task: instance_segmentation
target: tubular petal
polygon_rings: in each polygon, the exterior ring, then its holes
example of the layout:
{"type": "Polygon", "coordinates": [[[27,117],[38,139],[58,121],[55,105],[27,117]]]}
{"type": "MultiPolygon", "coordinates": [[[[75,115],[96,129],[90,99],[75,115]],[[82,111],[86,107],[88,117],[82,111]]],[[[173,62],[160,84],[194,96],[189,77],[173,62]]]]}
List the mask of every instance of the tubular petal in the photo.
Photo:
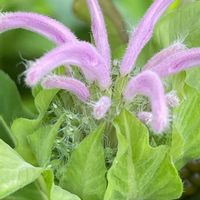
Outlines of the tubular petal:
{"type": "Polygon", "coordinates": [[[77,42],[73,44],[65,44],[58,47],[52,50],[45,55],[30,66],[30,67],[27,71],[26,77],[26,81],[27,85],[32,86],[37,84],[43,77],[56,68],[64,64],[70,65],[74,65],[80,68],[87,76],[89,79],[91,74],[93,80],[94,76],[102,88],[106,89],[110,86],[111,82],[110,78],[110,74],[108,70],[102,57],[101,56],[92,45],[86,42],[77,42]]]}
{"type": "Polygon", "coordinates": [[[106,27],[104,19],[98,0],[87,0],[87,2],[90,12],[92,24],[92,31],[95,42],[96,45],[99,52],[103,57],[106,61],[108,67],[110,68],[111,62],[110,48],[108,40],[108,36],[107,34],[106,27]]]}
{"type": "Polygon", "coordinates": [[[131,101],[137,94],[141,94],[146,96],[150,98],[152,109],[152,116],[153,116],[151,125],[154,131],[158,133],[163,132],[167,126],[168,124],[168,110],[165,95],[163,86],[161,81],[157,74],[153,72],[149,71],[145,71],[134,77],[129,81],[129,82],[126,88],[125,87],[124,97],[126,101],[131,101]]]}
{"type": "Polygon", "coordinates": [[[106,114],[110,108],[112,103],[110,98],[106,96],[104,96],[100,98],[98,102],[96,102],[96,104],[94,106],[93,111],[93,115],[95,119],[99,120],[105,117],[106,114]]]}
{"type": "Polygon", "coordinates": [[[154,67],[160,63],[165,59],[172,56],[176,53],[178,52],[182,52],[187,49],[185,45],[184,44],[180,42],[177,42],[173,44],[157,53],[157,54],[150,59],[144,67],[144,70],[153,68],[154,67]]]}
{"type": "Polygon", "coordinates": [[[44,36],[57,44],[61,44],[66,42],[70,42],[77,41],[77,40],[74,34],[66,27],[62,24],[53,19],[49,18],[49,17],[38,14],[25,12],[12,12],[10,13],[1,13],[0,18],[0,33],[13,29],[21,28],[35,32],[40,34],[44,36]]]}
{"type": "Polygon", "coordinates": [[[71,92],[79,98],[80,100],[86,102],[90,95],[88,88],[85,85],[85,84],[78,80],[73,78],[61,76],[54,75],[52,76],[48,76],[43,79],[42,84],[43,88],[48,89],[58,88],[59,89],[63,89],[71,92]]]}
{"type": "Polygon", "coordinates": [[[177,53],[165,59],[160,63],[150,69],[155,72],[160,76],[163,77],[169,76],[167,75],[175,74],[186,69],[200,65],[200,48],[191,48],[193,49],[188,49],[184,51],[180,52],[177,53]]]}
{"type": "Polygon", "coordinates": [[[150,7],[142,20],[139,24],[137,28],[133,32],[130,39],[129,44],[121,64],[121,68],[120,71],[122,76],[124,76],[131,72],[139,55],[141,51],[152,36],[155,24],[156,24],[160,17],[174,0],[155,0],[151,7],[150,7]]]}

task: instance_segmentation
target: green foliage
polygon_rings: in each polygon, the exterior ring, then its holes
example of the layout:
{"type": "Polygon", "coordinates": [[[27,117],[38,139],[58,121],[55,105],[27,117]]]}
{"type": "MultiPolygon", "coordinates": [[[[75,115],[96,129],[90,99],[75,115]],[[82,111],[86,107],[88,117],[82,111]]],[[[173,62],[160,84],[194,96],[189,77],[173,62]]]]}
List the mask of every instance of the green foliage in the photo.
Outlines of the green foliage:
{"type": "Polygon", "coordinates": [[[6,197],[7,196],[32,182],[39,177],[42,171],[42,169],[40,168],[36,168],[31,165],[23,160],[22,159],[18,154],[5,143],[1,140],[0,141],[0,178],[1,176],[0,183],[0,198],[6,197]]]}
{"type": "MultiPolygon", "coordinates": [[[[189,160],[200,157],[199,145],[200,141],[199,115],[200,105],[199,69],[193,69],[167,79],[167,89],[176,89],[181,98],[181,105],[173,111],[172,133],[169,133],[170,143],[153,147],[149,143],[149,134],[146,127],[127,111],[123,110],[115,120],[111,138],[116,131],[118,143],[117,153],[111,166],[107,173],[103,143],[104,129],[103,125],[83,139],[83,141],[79,144],[72,147],[76,149],[71,153],[66,147],[60,146],[61,150],[69,156],[63,162],[63,167],[59,173],[63,175],[61,180],[55,180],[60,186],[54,184],[54,176],[50,160],[54,143],[61,127],[70,128],[68,124],[73,123],[73,127],[80,125],[76,118],[70,121],[66,116],[64,124],[62,115],[67,113],[67,108],[74,107],[74,100],[68,105],[69,96],[63,96],[68,107],[64,107],[56,113],[49,112],[49,107],[55,96],[59,99],[58,90],[42,90],[39,86],[32,91],[35,99],[35,105],[38,112],[34,119],[27,119],[26,117],[34,118],[24,108],[15,85],[4,73],[0,71],[0,81],[4,88],[0,93],[1,100],[0,117],[0,159],[0,199],[9,200],[100,200],[152,200],[156,199],[163,200],[177,199],[183,191],[181,181],[177,171],[189,160]],[[7,142],[11,146],[15,146],[15,151],[3,142],[7,142]],[[9,126],[14,121],[10,130],[9,126]]],[[[178,39],[183,38],[188,47],[200,46],[200,41],[198,37],[200,33],[200,2],[195,2],[175,9],[176,3],[160,21],[155,29],[153,38],[143,51],[138,63],[141,67],[154,53],[167,46],[178,39]]],[[[125,27],[123,19],[129,19],[127,23],[136,23],[150,4],[150,0],[143,2],[138,0],[134,1],[127,0],[119,1],[100,0],[104,12],[114,57],[120,58],[127,40],[127,36],[124,31],[125,27]],[[122,15],[117,11],[114,5],[118,7],[122,15]]],[[[74,9],[77,16],[89,25],[90,21],[87,8],[84,0],[74,0],[74,9]]],[[[121,103],[121,92],[124,85],[127,80],[118,78],[113,97],[121,103]]],[[[30,45],[39,45],[28,38],[29,45],[25,44],[26,50],[31,52],[37,48],[30,49],[30,45]]],[[[22,44],[16,40],[16,50],[22,44]]],[[[123,102],[119,105],[124,106],[123,102]]],[[[43,42],[39,46],[43,46],[43,42]]]]}
{"type": "Polygon", "coordinates": [[[58,186],[54,186],[53,192],[52,195],[52,200],[82,200],[77,196],[72,194],[65,190],[64,190],[58,186]]]}
{"type": "Polygon", "coordinates": [[[10,129],[2,117],[0,115],[0,138],[12,147],[14,147],[14,139],[10,129]]]}
{"type": "Polygon", "coordinates": [[[4,200],[48,200],[48,199],[41,189],[39,188],[37,183],[35,182],[21,189],[5,198],[2,199],[4,200]]]}
{"type": "Polygon", "coordinates": [[[28,136],[32,134],[37,130],[38,130],[42,123],[42,120],[53,98],[59,90],[45,90],[47,91],[41,90],[38,94],[35,99],[35,105],[39,112],[39,115],[37,119],[30,120],[28,119],[22,118],[16,119],[13,123],[11,127],[12,133],[14,134],[16,141],[16,146],[15,148],[18,153],[28,162],[32,163],[33,164],[37,164],[36,159],[28,142],[28,136]]]}
{"type": "Polygon", "coordinates": [[[53,146],[55,140],[60,126],[63,120],[62,116],[57,122],[55,125],[53,125],[43,126],[36,130],[35,132],[28,136],[28,140],[32,150],[36,158],[37,162],[39,165],[40,166],[44,166],[49,163],[53,146]]]}
{"type": "Polygon", "coordinates": [[[106,187],[106,181],[105,177],[106,169],[105,164],[104,151],[102,143],[102,138],[104,131],[104,127],[102,124],[96,131],[85,138],[74,151],[68,164],[65,171],[63,173],[63,177],[61,181],[61,186],[69,191],[78,195],[83,200],[102,200],[106,187]]]}
{"type": "Polygon", "coordinates": [[[142,0],[122,0],[124,1],[118,0],[113,0],[114,4],[116,5],[118,9],[122,14],[123,17],[128,25],[129,28],[133,28],[131,27],[138,22],[144,14],[149,6],[151,5],[152,1],[153,0],[140,1],[142,0]]]}
{"type": "Polygon", "coordinates": [[[178,139],[174,140],[177,142],[174,142],[174,146],[181,146],[177,150],[181,151],[180,155],[176,158],[176,162],[178,162],[178,167],[180,168],[184,166],[184,164],[190,160],[195,159],[200,157],[200,150],[199,146],[200,142],[200,125],[199,127],[200,120],[199,116],[200,112],[199,113],[200,107],[200,94],[194,89],[190,87],[186,86],[185,87],[185,96],[182,103],[181,104],[174,112],[174,126],[177,131],[178,137],[178,139]]]}
{"type": "Polygon", "coordinates": [[[104,200],[115,200],[128,199],[137,200],[141,199],[152,200],[157,199],[162,200],[166,200],[178,198],[182,192],[182,184],[177,172],[173,164],[172,164],[169,152],[169,148],[166,146],[161,146],[154,148],[149,145],[148,131],[133,115],[126,111],[122,111],[122,113],[118,116],[114,122],[115,127],[117,132],[118,142],[118,152],[113,164],[111,168],[108,173],[108,186],[105,195],[104,200]]]}

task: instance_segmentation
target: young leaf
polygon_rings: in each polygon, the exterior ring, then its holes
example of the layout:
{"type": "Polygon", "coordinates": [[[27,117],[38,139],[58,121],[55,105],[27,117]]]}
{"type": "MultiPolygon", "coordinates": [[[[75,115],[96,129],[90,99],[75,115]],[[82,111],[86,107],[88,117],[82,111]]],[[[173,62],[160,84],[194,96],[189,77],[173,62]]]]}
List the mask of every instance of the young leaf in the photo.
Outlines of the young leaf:
{"type": "Polygon", "coordinates": [[[105,164],[104,151],[102,143],[102,139],[104,131],[104,127],[102,124],[96,131],[85,138],[73,152],[70,160],[66,169],[63,174],[63,177],[61,181],[61,186],[65,189],[79,196],[83,200],[102,200],[106,187],[106,181],[105,177],[106,169],[105,164]]]}
{"type": "Polygon", "coordinates": [[[122,14],[123,18],[124,18],[128,25],[132,25],[138,23],[138,22],[142,17],[150,5],[151,5],[152,1],[153,0],[140,1],[142,0],[133,0],[135,1],[129,0],[122,0],[124,1],[118,0],[113,0],[114,4],[116,5],[118,9],[122,14]]]}
{"type": "Polygon", "coordinates": [[[54,185],[54,179],[53,172],[50,170],[45,170],[42,174],[41,181],[39,181],[40,185],[40,187],[44,193],[45,193],[47,197],[48,195],[48,199],[53,200],[79,200],[81,199],[77,196],[65,190],[58,186],[54,185]]]}
{"type": "Polygon", "coordinates": [[[35,103],[37,110],[38,108],[39,115],[37,119],[31,120],[22,118],[16,119],[13,123],[11,127],[11,130],[15,137],[16,141],[16,145],[15,149],[26,161],[31,163],[35,165],[36,163],[37,165],[36,159],[28,142],[27,137],[32,134],[41,126],[42,120],[48,108],[54,97],[58,91],[59,90],[43,90],[38,93],[38,94],[35,99],[35,103]]]}
{"type": "Polygon", "coordinates": [[[105,195],[104,200],[117,200],[126,199],[137,200],[141,199],[146,200],[155,200],[153,199],[165,200],[176,199],[181,195],[182,191],[182,184],[180,179],[178,173],[173,165],[168,151],[168,147],[164,146],[161,146],[154,148],[149,145],[148,131],[132,114],[124,110],[116,119],[114,123],[116,129],[118,140],[118,152],[113,164],[108,173],[108,186],[105,195]]]}
{"type": "MultiPolygon", "coordinates": [[[[187,161],[198,158],[200,157],[200,150],[199,146],[200,140],[200,109],[200,94],[194,89],[190,87],[186,86],[185,89],[185,98],[182,103],[174,112],[174,121],[173,123],[175,128],[180,135],[179,137],[182,137],[184,142],[184,146],[182,148],[183,153],[177,159],[178,165],[180,169],[187,161]]],[[[176,144],[172,145],[172,148],[174,145],[178,145],[181,143],[176,144]]]]}
{"type": "Polygon", "coordinates": [[[1,140],[0,141],[0,178],[0,199],[7,196],[25,186],[29,184],[38,178],[43,170],[42,168],[38,168],[34,167],[28,163],[27,163],[11,148],[5,143],[1,140]]]}
{"type": "Polygon", "coordinates": [[[53,147],[54,141],[56,138],[58,131],[59,128],[63,120],[62,116],[57,122],[55,125],[50,125],[39,128],[37,131],[32,134],[28,136],[28,140],[30,145],[40,167],[41,166],[45,166],[48,162],[50,158],[52,149],[53,147]]]}

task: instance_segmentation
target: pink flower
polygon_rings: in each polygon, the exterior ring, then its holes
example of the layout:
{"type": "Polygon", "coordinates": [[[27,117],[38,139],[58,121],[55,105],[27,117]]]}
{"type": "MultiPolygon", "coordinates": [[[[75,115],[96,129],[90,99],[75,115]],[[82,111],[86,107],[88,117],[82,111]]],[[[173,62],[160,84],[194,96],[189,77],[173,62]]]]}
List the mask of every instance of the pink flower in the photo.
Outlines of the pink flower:
{"type": "Polygon", "coordinates": [[[158,133],[162,132],[168,124],[168,110],[165,95],[164,88],[160,79],[158,75],[155,73],[147,70],[132,78],[129,82],[125,89],[124,94],[124,99],[127,101],[132,101],[135,96],[139,94],[149,97],[151,103],[152,111],[152,121],[151,125],[154,131],[158,133]]]}
{"type": "MultiPolygon", "coordinates": [[[[97,0],[87,0],[88,5],[91,17],[92,32],[95,43],[95,47],[87,42],[79,41],[73,33],[66,27],[60,23],[47,17],[37,14],[20,12],[12,13],[3,13],[0,17],[0,32],[4,32],[11,29],[22,28],[41,34],[59,46],[44,55],[44,56],[32,63],[26,72],[26,81],[27,85],[32,86],[37,85],[41,80],[43,88],[55,88],[64,89],[71,92],[84,102],[91,100],[94,94],[90,95],[88,87],[82,82],[74,78],[72,73],[71,77],[67,77],[54,75],[48,76],[53,70],[62,65],[70,66],[72,71],[74,65],[78,67],[87,80],[97,82],[100,88],[109,92],[109,97],[105,95],[105,91],[98,91],[103,96],[93,106],[93,116],[96,120],[104,118],[110,109],[112,104],[116,99],[111,100],[112,94],[112,89],[111,84],[116,84],[111,82],[111,56],[106,27],[101,9],[97,0]]],[[[179,100],[174,92],[166,94],[162,82],[161,78],[169,75],[174,74],[186,69],[200,64],[200,48],[187,49],[184,44],[177,42],[162,50],[150,59],[144,67],[142,72],[131,78],[123,92],[123,97],[126,102],[131,104],[135,96],[139,94],[145,95],[149,98],[151,105],[151,112],[144,110],[137,114],[138,118],[146,124],[150,124],[155,133],[162,133],[167,128],[169,121],[168,106],[174,107],[179,105],[179,100]]],[[[155,25],[161,16],[174,0],[155,0],[137,27],[135,31],[132,32],[128,46],[124,56],[121,62],[120,70],[121,78],[129,74],[135,66],[138,57],[141,51],[151,38],[155,25]]]]}

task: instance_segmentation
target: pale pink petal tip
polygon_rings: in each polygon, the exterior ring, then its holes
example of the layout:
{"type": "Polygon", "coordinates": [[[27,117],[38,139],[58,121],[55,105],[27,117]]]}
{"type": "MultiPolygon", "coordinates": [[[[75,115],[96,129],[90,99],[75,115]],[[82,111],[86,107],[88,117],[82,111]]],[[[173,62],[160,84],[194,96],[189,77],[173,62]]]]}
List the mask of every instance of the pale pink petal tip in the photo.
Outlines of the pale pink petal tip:
{"type": "Polygon", "coordinates": [[[130,73],[135,66],[138,57],[140,53],[146,44],[148,43],[152,36],[155,25],[161,16],[174,0],[155,0],[151,6],[148,10],[143,18],[137,27],[132,33],[129,42],[128,47],[124,56],[122,60],[120,71],[121,75],[124,76],[130,73]]]}
{"type": "Polygon", "coordinates": [[[21,28],[24,29],[34,32],[38,33],[52,41],[57,44],[60,44],[68,42],[76,42],[77,40],[75,35],[66,27],[61,23],[57,21],[46,16],[34,13],[28,12],[4,12],[6,13],[1,13],[0,18],[0,33],[10,30],[15,29],[21,28]]]}
{"type": "Polygon", "coordinates": [[[181,52],[187,49],[187,47],[181,42],[176,42],[174,43],[168,47],[162,50],[153,56],[147,63],[144,67],[144,70],[154,68],[154,67],[162,62],[163,62],[163,60],[174,55],[176,53],[181,52]]]}
{"type": "Polygon", "coordinates": [[[94,38],[96,46],[98,51],[102,56],[106,62],[107,67],[110,68],[111,62],[111,57],[110,48],[108,40],[108,36],[107,34],[106,27],[104,19],[98,0],[87,0],[87,2],[89,9],[91,18],[93,38],[94,38]]]}
{"type": "Polygon", "coordinates": [[[172,74],[175,74],[181,71],[188,69],[192,67],[195,67],[200,65],[200,48],[190,48],[192,49],[187,49],[183,51],[175,53],[175,54],[169,57],[168,57],[158,64],[151,68],[151,70],[157,73],[160,77],[164,77],[168,76],[172,74]]]}
{"type": "Polygon", "coordinates": [[[176,91],[172,90],[174,91],[172,91],[167,94],[166,95],[166,99],[169,106],[173,108],[178,107],[180,104],[180,100],[178,96],[177,95],[176,91]]]}
{"type": "Polygon", "coordinates": [[[93,108],[93,115],[95,119],[99,120],[105,117],[106,113],[108,112],[110,108],[112,103],[110,98],[106,96],[104,96],[100,98],[98,102],[96,102],[93,108]]]}
{"type": "Polygon", "coordinates": [[[151,126],[155,133],[160,133],[164,131],[168,125],[168,109],[163,85],[158,75],[155,73],[151,71],[146,70],[130,80],[124,92],[124,99],[129,102],[132,101],[135,96],[139,94],[142,95],[149,97],[151,103],[152,117],[152,121],[151,126]]]}
{"type": "Polygon", "coordinates": [[[152,123],[152,117],[153,117],[151,112],[140,112],[140,114],[139,112],[137,116],[144,124],[149,125],[152,123]]]}
{"type": "Polygon", "coordinates": [[[42,87],[46,89],[54,89],[54,88],[67,90],[68,91],[72,93],[78,97],[81,101],[87,101],[90,95],[88,88],[80,81],[76,79],[68,77],[54,75],[45,77],[42,83],[42,87]]]}

